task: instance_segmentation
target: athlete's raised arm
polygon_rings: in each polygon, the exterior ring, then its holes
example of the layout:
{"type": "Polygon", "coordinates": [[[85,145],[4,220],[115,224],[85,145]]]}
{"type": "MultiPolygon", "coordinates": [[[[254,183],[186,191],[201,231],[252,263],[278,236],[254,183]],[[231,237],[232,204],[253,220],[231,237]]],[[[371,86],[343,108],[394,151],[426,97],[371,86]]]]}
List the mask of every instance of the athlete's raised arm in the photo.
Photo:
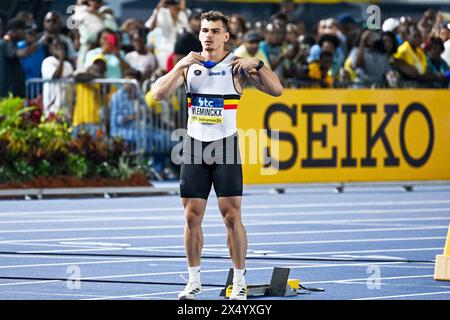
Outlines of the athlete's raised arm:
{"type": "Polygon", "coordinates": [[[265,66],[260,64],[260,60],[256,58],[239,58],[234,60],[231,64],[233,67],[233,72],[237,75],[244,75],[244,78],[246,78],[258,89],[270,95],[275,96],[280,96],[282,93],[283,87],[277,74],[265,66]]]}
{"type": "Polygon", "coordinates": [[[156,81],[152,88],[152,94],[155,100],[159,101],[169,97],[176,89],[183,84],[184,77],[183,75],[186,68],[195,63],[201,65],[206,59],[198,53],[194,52],[190,52],[189,54],[178,62],[171,71],[156,81]]]}

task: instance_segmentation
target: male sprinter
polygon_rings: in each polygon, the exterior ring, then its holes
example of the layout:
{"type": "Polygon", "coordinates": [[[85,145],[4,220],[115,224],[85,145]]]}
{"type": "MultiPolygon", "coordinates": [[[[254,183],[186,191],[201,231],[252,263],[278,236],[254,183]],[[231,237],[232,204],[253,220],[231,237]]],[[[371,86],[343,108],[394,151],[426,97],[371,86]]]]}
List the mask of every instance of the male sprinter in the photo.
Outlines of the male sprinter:
{"type": "Polygon", "coordinates": [[[230,299],[237,300],[245,300],[247,296],[245,280],[245,263],[247,248],[247,235],[241,220],[242,174],[237,141],[236,111],[246,80],[260,90],[273,96],[281,96],[283,88],[277,75],[269,69],[260,61],[254,58],[245,59],[237,58],[230,52],[225,51],[224,45],[231,38],[228,29],[228,19],[217,10],[201,14],[201,28],[199,36],[203,49],[201,53],[191,52],[179,61],[169,73],[157,80],[151,92],[156,100],[167,98],[185,81],[188,98],[188,110],[189,115],[187,136],[184,142],[180,181],[180,191],[185,214],[185,247],[188,261],[189,281],[185,288],[179,295],[179,299],[194,299],[196,295],[201,292],[200,271],[201,253],[203,245],[203,234],[201,225],[212,184],[218,198],[218,206],[223,218],[227,231],[227,242],[234,269],[233,288],[230,299]],[[215,149],[214,164],[207,156],[203,157],[205,149],[210,150],[212,145],[219,146],[215,149]]]}

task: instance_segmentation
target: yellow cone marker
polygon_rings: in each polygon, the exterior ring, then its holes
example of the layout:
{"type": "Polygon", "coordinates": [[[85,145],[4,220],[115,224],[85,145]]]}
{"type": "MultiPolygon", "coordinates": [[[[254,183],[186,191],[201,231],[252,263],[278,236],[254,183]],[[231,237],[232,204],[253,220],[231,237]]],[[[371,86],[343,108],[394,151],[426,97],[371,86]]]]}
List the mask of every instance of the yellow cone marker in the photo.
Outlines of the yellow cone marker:
{"type": "Polygon", "coordinates": [[[449,226],[448,233],[446,239],[443,255],[436,255],[435,264],[435,268],[434,279],[437,280],[443,280],[450,281],[450,224],[449,226]]]}
{"type": "Polygon", "coordinates": [[[288,279],[288,285],[294,290],[298,290],[300,287],[300,280],[298,279],[288,279]]]}
{"type": "Polygon", "coordinates": [[[231,293],[233,289],[233,285],[229,285],[226,289],[226,296],[228,299],[231,295],[231,293]]]}

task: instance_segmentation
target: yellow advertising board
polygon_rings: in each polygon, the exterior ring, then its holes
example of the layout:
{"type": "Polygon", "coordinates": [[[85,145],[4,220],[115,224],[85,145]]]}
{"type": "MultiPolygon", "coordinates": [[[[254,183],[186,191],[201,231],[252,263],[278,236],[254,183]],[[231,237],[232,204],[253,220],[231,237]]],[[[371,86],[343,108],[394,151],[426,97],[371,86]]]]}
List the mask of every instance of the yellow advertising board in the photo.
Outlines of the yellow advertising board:
{"type": "Polygon", "coordinates": [[[240,103],[237,118],[240,131],[241,154],[243,165],[245,183],[337,182],[364,181],[435,180],[450,180],[450,90],[356,90],[286,89],[281,97],[272,97],[253,89],[246,89],[240,103]],[[256,129],[258,133],[258,146],[249,142],[256,129]],[[261,161],[256,161],[251,157],[257,154],[261,161]]]}
{"type": "MultiPolygon", "coordinates": [[[[294,0],[294,3],[305,3],[326,4],[330,4],[346,2],[355,3],[366,3],[368,2],[373,3],[377,3],[381,1],[382,0],[294,0]]],[[[223,0],[226,2],[230,2],[249,3],[281,3],[281,0],[223,0]]],[[[201,0],[204,1],[210,1],[208,0],[201,0]]]]}

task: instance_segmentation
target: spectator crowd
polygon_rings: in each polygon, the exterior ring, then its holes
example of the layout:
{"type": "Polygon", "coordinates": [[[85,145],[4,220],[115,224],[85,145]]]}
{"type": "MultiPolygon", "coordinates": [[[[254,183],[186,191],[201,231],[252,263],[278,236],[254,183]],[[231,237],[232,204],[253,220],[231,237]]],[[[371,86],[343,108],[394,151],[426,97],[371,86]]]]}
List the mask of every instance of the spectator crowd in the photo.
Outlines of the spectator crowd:
{"type": "MultiPolygon", "coordinates": [[[[295,18],[296,4],[291,0],[283,0],[277,13],[263,21],[251,21],[238,14],[230,14],[229,19],[230,40],[227,44],[227,49],[242,57],[257,57],[278,74],[285,87],[356,88],[386,88],[409,87],[448,88],[450,79],[450,13],[427,10],[417,22],[407,16],[386,18],[378,30],[367,28],[364,21],[345,13],[318,21],[314,30],[306,30],[304,23],[295,18]]],[[[128,19],[120,23],[113,10],[102,0],[76,0],[74,15],[64,18],[59,12],[51,11],[46,14],[43,21],[35,21],[34,13],[22,11],[8,21],[0,21],[0,98],[12,95],[25,97],[25,84],[28,79],[39,78],[51,80],[70,79],[85,83],[98,78],[111,79],[132,79],[141,84],[145,81],[150,82],[170,70],[179,60],[192,51],[202,51],[199,36],[202,9],[187,8],[185,0],[161,0],[149,15],[148,20],[128,19]]],[[[136,118],[133,109],[135,92],[128,86],[116,91],[112,90],[104,94],[111,100],[110,110],[118,116],[111,120],[111,131],[128,139],[135,139],[129,129],[136,118]],[[120,127],[120,123],[128,124],[128,131],[120,127]]],[[[52,82],[44,85],[42,89],[44,114],[62,112],[68,93],[63,83],[52,82]]],[[[71,116],[74,123],[98,122],[98,114],[82,114],[88,106],[84,105],[77,108],[76,104],[71,116]]],[[[94,98],[87,84],[76,87],[75,95],[94,98]]],[[[148,105],[156,102],[138,98],[148,105]]],[[[97,113],[98,106],[91,106],[97,113]]]]}
{"type": "MultiPolygon", "coordinates": [[[[227,47],[241,57],[256,57],[262,60],[278,74],[286,87],[395,87],[402,86],[437,87],[448,87],[448,72],[450,61],[450,27],[449,14],[427,10],[417,22],[408,17],[390,17],[383,22],[380,30],[372,30],[365,27],[364,22],[348,14],[318,21],[314,31],[306,32],[304,23],[295,19],[295,5],[293,1],[283,0],[279,11],[266,21],[247,21],[242,15],[234,14],[229,15],[229,29],[231,37],[227,47]]],[[[4,25],[0,40],[0,96],[4,97],[10,92],[15,95],[24,96],[25,80],[33,78],[54,79],[67,78],[88,70],[94,62],[94,58],[100,55],[106,59],[106,70],[103,77],[109,79],[122,79],[129,70],[134,70],[139,81],[155,78],[168,71],[184,56],[191,51],[201,51],[201,45],[198,39],[201,9],[188,9],[184,0],[161,0],[151,13],[147,21],[127,19],[120,26],[113,10],[101,0],[77,0],[73,16],[69,17],[75,27],[68,28],[62,16],[56,11],[47,12],[42,24],[43,30],[38,29],[33,13],[22,11],[4,25]]]]}

